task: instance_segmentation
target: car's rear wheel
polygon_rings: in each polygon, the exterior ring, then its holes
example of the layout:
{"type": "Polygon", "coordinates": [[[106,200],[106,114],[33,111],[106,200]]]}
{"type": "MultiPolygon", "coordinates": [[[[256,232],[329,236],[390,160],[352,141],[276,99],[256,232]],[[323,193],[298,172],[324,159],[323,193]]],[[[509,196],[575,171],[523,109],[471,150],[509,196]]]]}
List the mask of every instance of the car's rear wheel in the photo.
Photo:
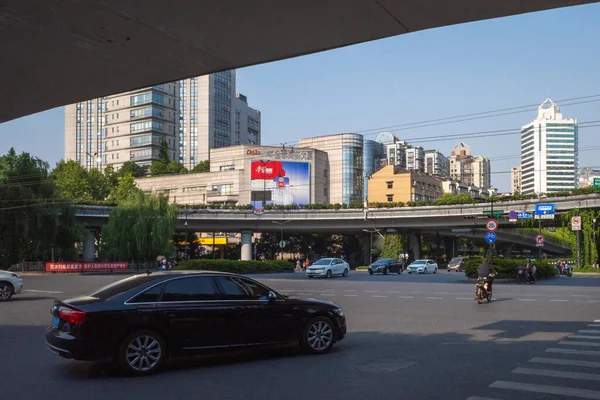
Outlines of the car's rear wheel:
{"type": "Polygon", "coordinates": [[[402,267],[399,267],[397,272],[398,274],[402,274],[403,270],[402,271],[402,267]]]}
{"type": "Polygon", "coordinates": [[[427,268],[425,268],[423,273],[425,274],[429,273],[428,272],[427,268]]]}
{"type": "Polygon", "coordinates": [[[436,274],[437,272],[437,267],[435,267],[433,273],[436,274]]]}
{"type": "Polygon", "coordinates": [[[304,329],[301,342],[302,348],[307,352],[313,354],[320,354],[327,353],[332,347],[334,343],[334,330],[332,321],[328,318],[324,317],[316,317],[309,320],[304,329]]]}
{"type": "Polygon", "coordinates": [[[344,271],[342,275],[344,276],[342,277],[347,277],[349,272],[347,268],[345,269],[344,270],[344,271]]]}
{"type": "Polygon", "coordinates": [[[128,374],[138,376],[147,375],[155,372],[163,362],[166,355],[166,349],[165,342],[159,334],[153,331],[144,329],[132,333],[125,338],[121,344],[118,355],[118,361],[121,368],[128,374]]]}
{"type": "Polygon", "coordinates": [[[384,268],[383,273],[385,275],[389,274],[388,273],[388,269],[386,268],[384,268]]]}
{"type": "Polygon", "coordinates": [[[6,301],[10,300],[14,292],[14,289],[11,283],[7,282],[0,282],[0,301],[6,301]]]}
{"type": "Polygon", "coordinates": [[[332,276],[332,272],[331,270],[327,270],[326,275],[327,278],[331,278],[332,276]]]}

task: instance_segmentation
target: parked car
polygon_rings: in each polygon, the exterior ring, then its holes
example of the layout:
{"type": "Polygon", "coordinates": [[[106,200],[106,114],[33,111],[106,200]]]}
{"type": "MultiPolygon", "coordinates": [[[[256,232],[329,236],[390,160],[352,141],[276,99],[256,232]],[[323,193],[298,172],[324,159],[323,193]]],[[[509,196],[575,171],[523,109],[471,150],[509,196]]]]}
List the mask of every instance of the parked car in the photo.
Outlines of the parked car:
{"type": "Polygon", "coordinates": [[[8,271],[0,270],[0,302],[10,300],[14,294],[17,294],[21,292],[23,285],[23,278],[19,275],[15,273],[8,271]]]}
{"type": "Polygon", "coordinates": [[[375,273],[382,273],[386,275],[390,272],[395,272],[401,274],[403,270],[402,262],[396,259],[392,258],[381,258],[368,266],[368,271],[371,276],[375,273]]]}
{"type": "Polygon", "coordinates": [[[343,339],[346,333],[345,313],[335,304],[312,299],[299,299],[282,295],[254,280],[240,275],[207,271],[193,273],[175,272],[138,275],[118,281],[89,295],[62,301],[56,300],[51,310],[52,321],[45,334],[47,348],[62,357],[86,361],[112,359],[126,372],[133,375],[145,375],[156,371],[167,357],[185,356],[228,349],[263,346],[297,344],[310,353],[319,354],[328,352],[336,342],[343,339]]]}
{"type": "Polygon", "coordinates": [[[307,268],[306,271],[308,278],[312,278],[316,276],[324,276],[330,278],[334,275],[348,276],[350,268],[349,264],[342,259],[338,258],[323,258],[318,260],[307,268]]]}
{"type": "Polygon", "coordinates": [[[408,266],[407,270],[409,274],[415,272],[421,274],[426,274],[430,272],[437,273],[438,267],[437,263],[432,260],[428,259],[421,259],[415,261],[408,266]]]}
{"type": "Polygon", "coordinates": [[[447,269],[448,272],[456,271],[457,272],[463,272],[465,267],[466,262],[466,258],[462,257],[454,257],[456,258],[452,258],[448,264],[447,269]]]}

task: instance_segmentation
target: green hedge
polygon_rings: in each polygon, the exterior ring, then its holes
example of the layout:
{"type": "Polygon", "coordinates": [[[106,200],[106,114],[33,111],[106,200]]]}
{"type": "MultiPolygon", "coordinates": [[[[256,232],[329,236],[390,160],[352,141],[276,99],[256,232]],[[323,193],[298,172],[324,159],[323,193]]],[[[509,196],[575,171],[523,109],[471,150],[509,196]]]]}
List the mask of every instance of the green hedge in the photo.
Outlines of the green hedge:
{"type": "Polygon", "coordinates": [[[287,261],[276,260],[274,261],[244,261],[230,260],[199,259],[195,260],[182,261],[175,269],[178,270],[203,270],[235,273],[242,274],[262,273],[283,272],[293,272],[294,268],[293,264],[287,261]]]}
{"type": "MultiPolygon", "coordinates": [[[[494,268],[498,274],[496,278],[508,278],[515,279],[517,274],[517,268],[522,265],[526,265],[526,260],[520,259],[506,259],[498,258],[494,260],[494,268]]],[[[545,261],[541,261],[535,260],[536,270],[536,278],[541,279],[547,279],[555,276],[556,272],[554,266],[545,261]]],[[[477,278],[478,267],[482,262],[482,258],[473,258],[466,263],[465,270],[466,276],[470,278],[477,278]]]]}

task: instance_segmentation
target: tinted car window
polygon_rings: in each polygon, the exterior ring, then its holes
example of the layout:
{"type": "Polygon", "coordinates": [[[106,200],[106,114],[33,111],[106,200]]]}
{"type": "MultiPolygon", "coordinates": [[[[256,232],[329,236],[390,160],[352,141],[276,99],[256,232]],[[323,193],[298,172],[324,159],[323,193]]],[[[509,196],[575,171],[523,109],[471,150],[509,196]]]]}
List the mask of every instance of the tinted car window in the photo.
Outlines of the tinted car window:
{"type": "Polygon", "coordinates": [[[253,281],[246,279],[234,277],[216,277],[217,280],[222,288],[225,299],[230,300],[267,300],[268,296],[269,290],[253,281]]]}
{"type": "Polygon", "coordinates": [[[141,293],[129,301],[129,303],[148,303],[157,302],[158,300],[164,284],[159,284],[141,293]]]}
{"type": "Polygon", "coordinates": [[[124,279],[103,287],[94,293],[90,294],[90,297],[94,297],[103,300],[105,300],[125,292],[138,286],[141,286],[149,282],[157,279],[156,276],[148,275],[143,275],[141,276],[136,276],[124,279]]]}
{"type": "Polygon", "coordinates": [[[329,265],[331,264],[331,260],[329,259],[321,259],[314,263],[313,265],[329,265]]]}
{"type": "Polygon", "coordinates": [[[160,302],[190,301],[213,300],[217,298],[217,294],[212,277],[188,277],[167,282],[165,290],[160,302]]]}

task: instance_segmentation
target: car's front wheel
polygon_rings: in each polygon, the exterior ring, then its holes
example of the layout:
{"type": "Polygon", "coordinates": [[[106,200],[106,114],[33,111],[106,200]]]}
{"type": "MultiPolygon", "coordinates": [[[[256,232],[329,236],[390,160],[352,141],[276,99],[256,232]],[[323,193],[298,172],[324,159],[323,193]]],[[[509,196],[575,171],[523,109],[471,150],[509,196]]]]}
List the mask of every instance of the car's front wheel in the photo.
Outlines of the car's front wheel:
{"type": "Polygon", "coordinates": [[[153,373],[160,367],[166,356],[166,349],[165,342],[159,334],[153,331],[144,329],[132,333],[124,339],[119,349],[118,358],[119,365],[126,373],[137,376],[147,375],[153,373]]]}
{"type": "Polygon", "coordinates": [[[11,284],[7,282],[0,282],[0,301],[6,301],[10,300],[14,292],[14,288],[13,288],[12,284],[11,284]]]}
{"type": "Polygon", "coordinates": [[[344,271],[342,275],[344,276],[342,277],[347,277],[349,273],[348,269],[344,269],[344,271]]]}
{"type": "Polygon", "coordinates": [[[368,271],[370,275],[373,275],[373,271],[370,270],[368,271]]]}
{"type": "Polygon", "coordinates": [[[332,272],[330,268],[328,271],[327,269],[326,276],[327,278],[331,278],[332,276],[332,272]]]}
{"type": "Polygon", "coordinates": [[[386,268],[384,268],[383,273],[385,275],[389,274],[388,273],[388,269],[386,268]]]}
{"type": "Polygon", "coordinates": [[[301,343],[303,349],[307,352],[313,354],[320,354],[327,353],[332,347],[334,343],[334,330],[332,321],[328,318],[319,316],[311,319],[304,328],[301,343]]]}

